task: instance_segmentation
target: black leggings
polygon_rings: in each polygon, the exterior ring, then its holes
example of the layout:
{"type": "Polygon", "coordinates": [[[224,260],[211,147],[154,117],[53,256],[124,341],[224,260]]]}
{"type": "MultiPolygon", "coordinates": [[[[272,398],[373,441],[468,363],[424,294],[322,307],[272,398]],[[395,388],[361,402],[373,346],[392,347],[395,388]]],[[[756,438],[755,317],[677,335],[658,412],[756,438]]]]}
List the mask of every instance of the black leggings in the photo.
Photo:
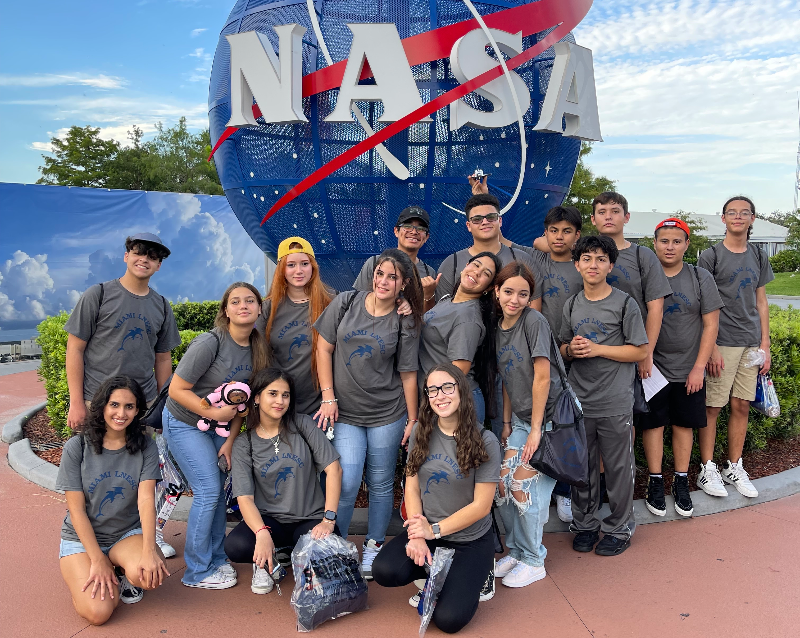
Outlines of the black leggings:
{"type": "MultiPolygon", "coordinates": [[[[271,534],[275,548],[294,547],[301,536],[308,532],[321,522],[321,518],[308,519],[291,523],[282,523],[273,518],[262,514],[264,524],[271,528],[271,534]]],[[[256,540],[255,534],[243,520],[228,534],[224,542],[224,550],[229,559],[235,563],[252,563],[256,540]]],[[[338,526],[334,526],[333,533],[340,535],[338,526]]]]}
{"type": "MultiPolygon", "coordinates": [[[[483,536],[473,541],[455,542],[444,539],[426,541],[432,553],[439,547],[454,548],[455,552],[449,572],[433,613],[432,622],[443,632],[456,633],[468,624],[476,612],[482,587],[493,566],[494,550],[494,537],[491,529],[483,536]]],[[[419,567],[407,556],[405,547],[409,540],[406,530],[385,544],[373,562],[373,575],[375,582],[386,587],[404,586],[418,579],[425,579],[427,575],[423,567],[419,567]]]]}

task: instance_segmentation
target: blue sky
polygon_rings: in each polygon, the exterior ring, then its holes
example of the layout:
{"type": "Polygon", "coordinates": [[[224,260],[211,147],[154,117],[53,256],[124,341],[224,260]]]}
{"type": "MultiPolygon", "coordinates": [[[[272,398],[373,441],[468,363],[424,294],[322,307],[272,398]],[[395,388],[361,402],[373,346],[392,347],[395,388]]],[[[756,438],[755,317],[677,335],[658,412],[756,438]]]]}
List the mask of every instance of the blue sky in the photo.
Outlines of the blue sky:
{"type": "MultiPolygon", "coordinates": [[[[601,125],[605,142],[597,145],[589,162],[596,171],[618,181],[618,189],[627,195],[634,210],[714,212],[731,192],[751,194],[762,211],[791,208],[798,137],[797,93],[800,88],[800,7],[791,0],[685,0],[674,2],[643,2],[639,0],[598,0],[575,34],[577,42],[594,50],[601,125]]],[[[184,114],[192,127],[206,127],[208,77],[218,34],[234,0],[184,0],[59,2],[40,0],[32,17],[26,3],[5,3],[0,30],[0,134],[5,152],[0,157],[0,182],[35,182],[50,135],[57,135],[72,124],[101,126],[104,136],[122,141],[133,123],[150,133],[156,120],[171,125],[184,114]]]]}

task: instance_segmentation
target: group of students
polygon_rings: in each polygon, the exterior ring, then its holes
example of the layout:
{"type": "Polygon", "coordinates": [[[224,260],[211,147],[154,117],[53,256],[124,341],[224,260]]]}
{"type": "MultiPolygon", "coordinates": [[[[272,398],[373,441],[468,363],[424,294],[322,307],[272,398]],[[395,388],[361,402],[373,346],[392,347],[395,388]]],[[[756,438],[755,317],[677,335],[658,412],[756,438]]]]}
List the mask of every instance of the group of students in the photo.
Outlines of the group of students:
{"type": "MultiPolygon", "coordinates": [[[[545,578],[543,532],[554,492],[559,516],[572,524],[574,550],[612,557],[626,550],[634,531],[632,426],[642,429],[650,474],[646,507],[659,516],[667,512],[661,466],[664,426],[672,425],[676,472],[672,487],[678,514],[693,514],[687,474],[694,429],[699,430],[702,465],[697,485],[710,494],[725,496],[724,480],[749,497],[757,495],[740,461],[757,370],[742,364],[754,348],[766,351],[763,373],[769,369],[769,337],[765,285],[773,276],[767,259],[748,240],[756,209],[747,197],[734,197],[723,206],[726,239],[701,255],[699,268],[683,263],[691,233],[684,221],[670,217],[655,228],[655,252],[624,240],[628,201],[618,193],[606,192],[594,199],[592,221],[600,234],[581,237],[581,215],[575,208],[558,206],[547,212],[544,235],[528,248],[503,238],[499,203],[483,181],[472,180],[473,194],[464,207],[473,245],[446,258],[436,273],[417,256],[430,234],[429,213],[416,205],[403,210],[394,229],[399,245],[367,260],[352,289],[338,294],[323,284],[311,244],[299,236],[280,243],[276,271],[266,300],[250,283],[235,282],[224,293],[213,330],[194,339],[173,374],[162,418],[164,436],[194,495],[184,544],[184,586],[223,590],[238,583],[234,563],[252,564],[251,590],[259,595],[272,591],[277,549],[291,548],[302,535],[348,534],[359,488],[365,478],[369,496],[368,523],[361,564],[365,578],[386,586],[420,585],[435,547],[454,548],[455,556],[432,619],[444,632],[458,632],[494,593],[495,576],[508,587],[523,587],[545,578]],[[583,409],[589,454],[589,487],[572,489],[535,470],[529,462],[549,428],[563,383],[570,384],[583,409]],[[248,382],[251,392],[245,421],[234,406],[208,407],[203,398],[224,382],[248,382]],[[401,447],[405,447],[404,532],[389,541],[385,539],[393,508],[395,469],[401,447]],[[633,415],[635,375],[648,379],[655,364],[670,383],[650,400],[648,414],[633,415]],[[728,458],[720,473],[712,458],[718,412],[731,399],[728,458]],[[229,468],[243,521],[226,536],[225,470],[229,468]],[[503,520],[509,552],[496,564],[491,512],[494,503],[503,520]],[[232,423],[228,438],[196,427],[200,418],[232,423]],[[607,492],[611,513],[600,519],[603,492],[607,492]]],[[[154,489],[159,476],[156,446],[140,432],[139,415],[170,377],[169,352],[180,342],[171,308],[147,283],[170,252],[156,236],[144,233],[127,239],[124,276],[86,290],[68,322],[67,370],[70,393],[69,423],[84,433],[66,443],[57,485],[66,492],[69,512],[62,528],[61,568],[78,612],[95,625],[107,620],[118,601],[135,602],[167,576],[164,558],[175,553],[155,532],[154,489]]],[[[408,601],[415,607],[422,590],[408,601]]]]}

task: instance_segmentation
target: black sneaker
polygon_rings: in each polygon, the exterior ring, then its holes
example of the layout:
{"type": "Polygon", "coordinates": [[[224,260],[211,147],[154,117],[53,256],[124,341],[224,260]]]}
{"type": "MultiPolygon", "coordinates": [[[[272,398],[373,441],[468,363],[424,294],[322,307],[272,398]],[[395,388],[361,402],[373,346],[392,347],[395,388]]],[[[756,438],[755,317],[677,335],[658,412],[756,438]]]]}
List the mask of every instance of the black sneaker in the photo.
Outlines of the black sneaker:
{"type": "Polygon", "coordinates": [[[649,476],[647,497],[645,502],[648,510],[653,514],[657,516],[664,516],[666,513],[666,504],[664,488],[664,482],[663,477],[652,476],[649,476]]]}
{"type": "Polygon", "coordinates": [[[495,593],[495,580],[494,569],[492,568],[489,573],[487,578],[480,592],[479,602],[484,602],[492,599],[495,593]]]}
{"type": "Polygon", "coordinates": [[[144,589],[133,586],[119,569],[114,569],[119,583],[120,595],[120,602],[127,604],[134,604],[141,601],[144,593],[144,589]]]}
{"type": "Polygon", "coordinates": [[[685,517],[691,517],[693,513],[693,504],[690,495],[688,476],[683,476],[675,475],[672,485],[671,491],[675,501],[675,509],[678,514],[685,517]]]}
{"type": "Polygon", "coordinates": [[[599,532],[593,531],[580,531],[575,537],[573,541],[573,549],[576,551],[585,553],[593,551],[595,545],[599,539],[599,532]]]}
{"type": "Polygon", "coordinates": [[[625,551],[630,545],[630,539],[624,540],[618,538],[607,534],[603,538],[598,544],[595,550],[595,554],[603,556],[615,556],[625,551]]]}

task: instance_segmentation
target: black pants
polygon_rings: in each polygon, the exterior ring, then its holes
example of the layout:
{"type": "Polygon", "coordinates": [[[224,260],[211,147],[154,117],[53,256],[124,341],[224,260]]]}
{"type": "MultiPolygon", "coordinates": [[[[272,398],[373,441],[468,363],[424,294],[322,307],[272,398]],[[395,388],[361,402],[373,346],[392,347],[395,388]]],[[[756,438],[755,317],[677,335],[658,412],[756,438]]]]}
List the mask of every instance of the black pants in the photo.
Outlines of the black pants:
{"type": "MultiPolygon", "coordinates": [[[[313,529],[322,520],[318,518],[310,519],[292,523],[282,523],[273,518],[262,514],[264,524],[271,528],[271,534],[275,548],[288,547],[294,547],[301,536],[313,529]]],[[[243,520],[227,536],[224,543],[224,551],[231,561],[237,563],[252,563],[256,540],[255,534],[243,520]]],[[[340,535],[338,526],[334,526],[334,533],[340,535]]]]}
{"type": "MultiPolygon", "coordinates": [[[[493,566],[494,552],[494,537],[491,528],[485,535],[476,540],[464,542],[453,542],[445,539],[426,541],[432,553],[439,547],[454,548],[455,552],[449,572],[433,613],[432,622],[441,630],[447,633],[456,633],[468,624],[477,610],[481,588],[493,566]]],[[[425,579],[427,575],[423,567],[418,566],[407,556],[405,547],[409,540],[406,530],[385,544],[373,562],[373,575],[375,582],[386,587],[395,587],[407,585],[417,579],[425,579]]]]}

